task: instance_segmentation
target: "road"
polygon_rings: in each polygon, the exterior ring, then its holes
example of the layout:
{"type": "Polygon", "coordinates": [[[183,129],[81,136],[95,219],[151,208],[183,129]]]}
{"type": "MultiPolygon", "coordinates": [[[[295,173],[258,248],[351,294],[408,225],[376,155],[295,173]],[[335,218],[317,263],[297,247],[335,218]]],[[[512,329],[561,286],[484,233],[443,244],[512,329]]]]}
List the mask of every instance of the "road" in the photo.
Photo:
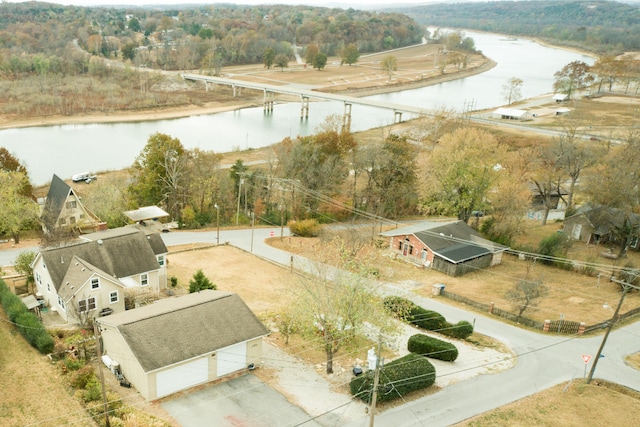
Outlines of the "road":
{"type": "MultiPolygon", "coordinates": [[[[490,375],[484,375],[446,387],[434,394],[386,411],[376,416],[375,425],[379,427],[424,426],[447,426],[520,399],[558,384],[581,378],[590,369],[593,358],[586,366],[582,358],[583,353],[594,356],[602,340],[600,335],[586,338],[546,335],[514,327],[487,316],[468,312],[442,303],[435,299],[410,295],[391,284],[386,284],[387,291],[408,297],[425,308],[442,313],[452,323],[475,317],[475,328],[478,332],[501,341],[514,352],[517,362],[513,369],[490,375]]],[[[601,378],[640,391],[640,372],[624,364],[624,356],[640,351],[640,322],[614,330],[609,337],[604,351],[605,357],[598,362],[595,378],[601,378]]],[[[278,264],[287,265],[291,262],[291,255],[268,245],[264,241],[272,231],[279,237],[279,228],[255,229],[252,240],[251,230],[240,230],[221,233],[221,240],[248,251],[278,264]]],[[[201,241],[215,242],[215,232],[183,232],[164,235],[166,245],[190,243],[201,241]]],[[[362,419],[348,424],[348,427],[368,427],[369,417],[363,415],[362,419]]],[[[295,268],[303,267],[307,262],[303,257],[293,256],[295,268]]]]}
{"type": "MultiPolygon", "coordinates": [[[[586,366],[581,356],[586,354],[594,356],[602,340],[602,336],[582,337],[546,335],[514,327],[481,314],[469,312],[441,303],[438,299],[419,297],[386,282],[385,292],[398,294],[409,298],[424,307],[441,313],[452,323],[462,320],[474,319],[476,331],[501,341],[512,350],[518,361],[512,369],[489,375],[482,375],[475,378],[448,386],[436,393],[405,404],[376,415],[376,427],[391,427],[429,425],[430,427],[451,425],[476,415],[504,405],[558,384],[582,378],[591,367],[592,359],[586,366]]],[[[594,376],[640,391],[640,372],[624,364],[625,356],[640,351],[640,321],[614,330],[609,336],[604,352],[605,357],[600,359],[594,376]]],[[[295,268],[305,269],[309,262],[303,258],[272,247],[264,242],[271,235],[280,236],[280,227],[249,229],[220,231],[220,243],[227,243],[275,263],[288,266],[293,262],[295,268]]],[[[167,246],[204,242],[216,243],[216,230],[201,232],[172,232],[161,235],[167,246]]],[[[20,251],[13,250],[0,251],[0,265],[10,265],[20,251]]],[[[363,414],[362,418],[350,423],[348,427],[368,426],[369,418],[363,414]]]]}

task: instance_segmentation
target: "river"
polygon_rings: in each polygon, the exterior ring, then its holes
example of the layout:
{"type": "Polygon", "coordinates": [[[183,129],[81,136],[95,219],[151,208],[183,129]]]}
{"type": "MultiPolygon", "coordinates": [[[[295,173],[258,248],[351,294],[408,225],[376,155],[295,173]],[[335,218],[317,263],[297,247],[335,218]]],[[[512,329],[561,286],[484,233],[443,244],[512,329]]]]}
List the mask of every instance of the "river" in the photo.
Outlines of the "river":
{"type": "MultiPolygon", "coordinates": [[[[299,120],[300,104],[296,103],[276,105],[271,115],[264,115],[262,107],[176,119],[127,123],[67,125],[9,129],[0,131],[0,145],[6,148],[26,166],[34,185],[43,185],[50,181],[54,173],[67,180],[74,174],[86,171],[96,172],[121,169],[130,166],[145,145],[149,135],[159,131],[178,138],[187,149],[198,148],[221,153],[267,146],[280,141],[287,136],[310,135],[329,114],[342,114],[344,106],[338,102],[317,102],[311,104],[309,119],[304,121],[299,120]]],[[[527,98],[551,93],[554,73],[570,62],[578,59],[592,65],[594,58],[572,51],[544,46],[525,39],[515,39],[507,36],[468,31],[464,33],[473,38],[477,48],[499,64],[489,71],[478,75],[422,88],[373,96],[370,98],[393,103],[423,107],[429,109],[449,108],[457,111],[486,109],[503,105],[502,86],[513,76],[523,80],[522,95],[527,98]]],[[[359,131],[394,123],[392,111],[354,105],[352,111],[352,131],[359,131]]]]}

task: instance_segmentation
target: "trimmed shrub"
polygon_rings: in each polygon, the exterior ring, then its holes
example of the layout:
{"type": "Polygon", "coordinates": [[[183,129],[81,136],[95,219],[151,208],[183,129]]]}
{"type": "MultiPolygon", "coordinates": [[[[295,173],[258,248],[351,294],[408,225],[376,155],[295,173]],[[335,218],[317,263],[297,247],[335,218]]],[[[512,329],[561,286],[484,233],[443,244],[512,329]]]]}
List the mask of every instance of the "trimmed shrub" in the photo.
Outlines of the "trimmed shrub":
{"type": "Polygon", "coordinates": [[[463,320],[454,325],[447,323],[448,327],[440,332],[444,335],[449,336],[453,338],[464,339],[468,338],[473,333],[474,329],[472,324],[467,321],[463,320]]]}
{"type": "MultiPolygon", "coordinates": [[[[393,400],[404,396],[413,391],[420,390],[429,387],[435,383],[436,375],[434,366],[424,357],[412,353],[387,364],[380,370],[377,401],[380,402],[393,400]]],[[[374,371],[369,371],[351,380],[350,385],[350,391],[352,395],[359,398],[367,403],[371,402],[374,379],[374,371]]]]}
{"type": "Polygon", "coordinates": [[[395,296],[385,297],[383,303],[386,309],[395,317],[399,319],[410,323],[423,329],[436,332],[459,339],[465,339],[473,333],[473,327],[468,321],[461,321],[456,324],[448,323],[442,315],[434,311],[427,310],[404,298],[395,296]]]}
{"type": "Polygon", "coordinates": [[[458,350],[455,345],[423,334],[417,334],[410,337],[408,341],[408,350],[413,353],[423,356],[440,360],[453,362],[458,358],[458,350]]]}
{"type": "Polygon", "coordinates": [[[291,221],[287,224],[292,234],[302,237],[317,237],[320,233],[321,228],[317,220],[313,219],[306,219],[308,220],[295,221],[291,221]]]}
{"type": "Polygon", "coordinates": [[[383,303],[386,308],[395,316],[400,319],[415,325],[423,329],[437,331],[446,327],[446,319],[439,313],[422,308],[411,301],[401,297],[386,297],[383,303]]]}

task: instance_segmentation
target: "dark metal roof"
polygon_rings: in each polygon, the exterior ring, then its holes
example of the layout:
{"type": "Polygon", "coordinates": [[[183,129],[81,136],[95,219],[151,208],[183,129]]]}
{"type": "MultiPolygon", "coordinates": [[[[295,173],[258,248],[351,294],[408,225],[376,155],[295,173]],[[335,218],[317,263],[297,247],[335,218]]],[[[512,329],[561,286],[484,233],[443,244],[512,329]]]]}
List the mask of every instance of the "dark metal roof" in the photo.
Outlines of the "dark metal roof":
{"type": "Polygon", "coordinates": [[[457,221],[455,222],[436,225],[413,234],[429,248],[436,255],[453,263],[459,263],[485,255],[506,250],[508,248],[483,238],[480,234],[470,227],[463,221],[457,221]]]}
{"type": "Polygon", "coordinates": [[[99,319],[99,323],[117,328],[120,332],[144,371],[148,372],[215,351],[228,346],[266,335],[268,330],[237,294],[211,290],[205,290],[179,297],[162,299],[152,304],[99,319]]]}

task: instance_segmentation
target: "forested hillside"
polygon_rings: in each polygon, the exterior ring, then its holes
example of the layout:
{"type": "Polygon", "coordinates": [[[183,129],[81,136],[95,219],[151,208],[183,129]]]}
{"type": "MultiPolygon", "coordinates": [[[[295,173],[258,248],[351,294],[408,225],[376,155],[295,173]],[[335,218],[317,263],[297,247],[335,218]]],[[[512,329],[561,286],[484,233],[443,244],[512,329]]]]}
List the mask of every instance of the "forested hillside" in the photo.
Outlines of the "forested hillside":
{"type": "Polygon", "coordinates": [[[293,59],[293,43],[303,48],[312,43],[328,56],[337,55],[346,45],[355,44],[361,53],[372,52],[419,43],[425,32],[413,19],[401,14],[298,6],[254,6],[226,5],[186,6],[182,9],[136,8],[84,8],[36,2],[20,3],[1,2],[0,7],[0,75],[11,76],[35,71],[34,56],[48,59],[51,67],[58,70],[75,73],[85,72],[88,68],[68,44],[75,40],[86,51],[94,55],[112,58],[127,58],[145,65],[157,65],[164,69],[188,69],[262,62],[265,51],[270,48],[293,59]]]}
{"type": "Polygon", "coordinates": [[[405,13],[421,24],[431,26],[462,28],[542,38],[553,42],[609,54],[640,49],[640,6],[610,1],[509,1],[435,4],[396,10],[405,13]]]}

